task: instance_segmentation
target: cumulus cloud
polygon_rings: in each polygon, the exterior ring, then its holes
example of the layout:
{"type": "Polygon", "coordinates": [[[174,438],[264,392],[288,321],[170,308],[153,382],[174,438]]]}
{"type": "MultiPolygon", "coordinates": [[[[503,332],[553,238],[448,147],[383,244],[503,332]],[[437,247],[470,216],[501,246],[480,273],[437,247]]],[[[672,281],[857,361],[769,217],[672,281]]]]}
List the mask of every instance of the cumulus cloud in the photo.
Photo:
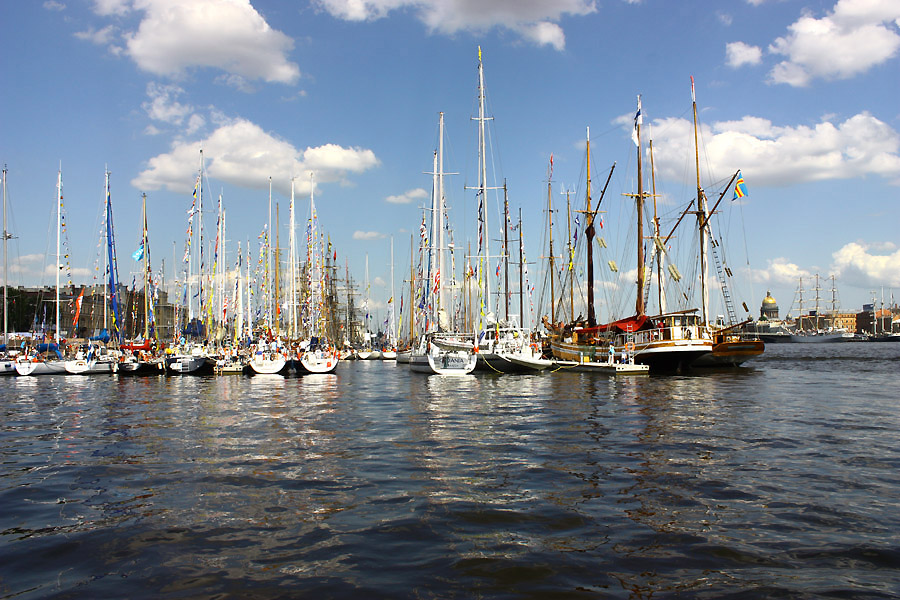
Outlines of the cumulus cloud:
{"type": "Polygon", "coordinates": [[[185,92],[178,85],[166,85],[150,82],[147,86],[147,93],[149,100],[143,103],[142,107],[151,119],[179,126],[194,110],[192,106],[179,103],[176,99],[185,92]]]}
{"type": "MultiPolygon", "coordinates": [[[[813,126],[778,126],[767,119],[749,116],[736,121],[719,122],[701,126],[701,134],[709,168],[716,177],[740,169],[756,185],[778,186],[795,185],[807,182],[850,178],[867,175],[878,175],[900,184],[900,134],[887,124],[864,111],[841,122],[824,120],[813,126]]],[[[665,178],[679,181],[687,171],[685,161],[693,159],[693,127],[690,120],[676,118],[653,120],[654,152],[658,173],[665,178]]]]}
{"type": "Polygon", "coordinates": [[[801,277],[806,278],[810,277],[811,273],[807,270],[803,269],[796,264],[783,257],[769,259],[767,268],[763,270],[756,270],[752,271],[752,277],[754,282],[781,286],[796,286],[801,277]]]}
{"type": "Polygon", "coordinates": [[[386,237],[386,235],[382,233],[374,231],[362,231],[358,230],[354,232],[352,236],[354,240],[371,240],[382,239],[386,237]]]}
{"type": "Polygon", "coordinates": [[[429,193],[425,190],[421,188],[416,188],[407,191],[399,195],[391,195],[386,198],[386,202],[396,204],[410,204],[414,202],[428,197],[429,193]]]}
{"type": "Polygon", "coordinates": [[[142,14],[137,30],[123,33],[124,48],[112,44],[114,29],[109,26],[98,31],[92,29],[76,34],[79,38],[102,44],[109,43],[113,53],[129,55],[141,69],[160,76],[179,77],[192,68],[208,68],[219,69],[234,77],[225,80],[227,84],[248,90],[248,81],[258,80],[292,84],[300,78],[299,67],[286,57],[293,47],[293,39],[281,32],[273,29],[247,0],[112,0],[95,0],[94,13],[103,17],[119,17],[133,12],[142,14]]]}
{"type": "Polygon", "coordinates": [[[726,60],[729,67],[736,68],[745,65],[755,65],[761,63],[762,52],[760,48],[756,46],[751,46],[743,42],[738,41],[726,45],[726,60]]]}
{"type": "Polygon", "coordinates": [[[847,284],[868,289],[879,286],[894,287],[900,287],[900,248],[893,243],[877,244],[854,242],[845,245],[833,254],[835,275],[847,284]]]}
{"type": "Polygon", "coordinates": [[[263,130],[258,125],[243,119],[236,119],[221,125],[202,141],[175,140],[170,152],[151,158],[146,169],[131,182],[137,189],[150,190],[165,188],[178,193],[189,193],[193,185],[202,147],[207,175],[212,179],[249,189],[267,189],[270,175],[275,189],[286,195],[290,193],[290,177],[297,176],[295,191],[299,193],[308,192],[310,184],[305,175],[314,170],[316,183],[345,182],[350,173],[361,173],[378,165],[379,161],[371,150],[359,148],[347,148],[332,144],[298,150],[291,143],[263,130]]]}
{"type": "Polygon", "coordinates": [[[900,46],[900,3],[868,0],[838,0],[831,13],[819,19],[807,14],[789,26],[787,35],[777,38],[769,47],[770,52],[785,56],[785,60],[776,65],[770,73],[770,81],[798,87],[806,86],[814,79],[847,79],[885,62],[896,55],[900,46]]]}
{"type": "Polygon", "coordinates": [[[564,32],[557,22],[566,16],[583,16],[597,11],[594,0],[483,0],[479,2],[468,0],[316,0],[323,9],[336,18],[353,21],[373,20],[385,17],[393,10],[410,10],[431,30],[446,34],[453,34],[460,31],[484,31],[497,27],[510,29],[529,41],[539,45],[549,45],[560,51],[565,48],[564,32]]]}

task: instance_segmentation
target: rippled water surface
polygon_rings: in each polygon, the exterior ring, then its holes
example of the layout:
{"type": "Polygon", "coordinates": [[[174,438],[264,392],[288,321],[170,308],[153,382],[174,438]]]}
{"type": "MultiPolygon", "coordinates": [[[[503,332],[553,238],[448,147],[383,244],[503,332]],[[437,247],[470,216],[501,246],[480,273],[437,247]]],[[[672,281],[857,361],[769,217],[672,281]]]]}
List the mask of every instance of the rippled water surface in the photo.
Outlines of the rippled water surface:
{"type": "Polygon", "coordinates": [[[425,377],[388,362],[344,362],[334,376],[279,377],[7,377],[0,379],[0,598],[509,598],[792,597],[883,598],[900,596],[900,344],[769,345],[764,357],[745,369],[686,376],[610,378],[564,372],[522,376],[425,377]]]}

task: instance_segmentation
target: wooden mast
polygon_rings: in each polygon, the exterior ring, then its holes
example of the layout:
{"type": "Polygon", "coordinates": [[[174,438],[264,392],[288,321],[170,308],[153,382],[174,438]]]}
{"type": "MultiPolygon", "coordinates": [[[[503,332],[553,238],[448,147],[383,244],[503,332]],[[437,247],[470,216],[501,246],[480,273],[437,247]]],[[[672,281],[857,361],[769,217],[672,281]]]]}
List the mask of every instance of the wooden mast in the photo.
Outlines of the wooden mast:
{"type": "Polygon", "coordinates": [[[706,224],[708,220],[705,193],[701,186],[700,177],[698,131],[697,120],[697,109],[693,76],[691,76],[691,89],[695,146],[696,184],[697,194],[697,208],[699,239],[700,267],[701,293],[701,322],[705,324],[709,322],[708,263],[706,248],[706,224]]]}
{"type": "Polygon", "coordinates": [[[594,280],[593,257],[592,247],[594,235],[594,229],[593,225],[594,217],[594,212],[591,205],[592,201],[591,192],[590,131],[588,126],[586,133],[586,171],[587,175],[586,180],[586,230],[587,268],[587,312],[588,326],[593,328],[596,324],[596,320],[594,304],[594,280]]]}
{"type": "Polygon", "coordinates": [[[641,95],[637,97],[637,111],[635,117],[635,129],[637,149],[637,190],[636,203],[637,225],[637,278],[636,315],[640,317],[645,314],[644,294],[645,276],[645,261],[643,243],[644,239],[643,230],[643,193],[642,170],[642,157],[640,131],[642,122],[641,107],[641,95]]]}

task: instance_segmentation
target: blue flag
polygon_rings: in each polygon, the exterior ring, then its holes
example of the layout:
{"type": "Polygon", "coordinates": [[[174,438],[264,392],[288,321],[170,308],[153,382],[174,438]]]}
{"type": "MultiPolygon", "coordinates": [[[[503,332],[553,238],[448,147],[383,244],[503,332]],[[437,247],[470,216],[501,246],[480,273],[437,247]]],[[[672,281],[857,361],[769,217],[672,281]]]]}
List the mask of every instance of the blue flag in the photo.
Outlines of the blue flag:
{"type": "Polygon", "coordinates": [[[143,242],[138,249],[132,254],[132,258],[136,261],[140,261],[143,259],[144,251],[144,247],[143,242]]]}

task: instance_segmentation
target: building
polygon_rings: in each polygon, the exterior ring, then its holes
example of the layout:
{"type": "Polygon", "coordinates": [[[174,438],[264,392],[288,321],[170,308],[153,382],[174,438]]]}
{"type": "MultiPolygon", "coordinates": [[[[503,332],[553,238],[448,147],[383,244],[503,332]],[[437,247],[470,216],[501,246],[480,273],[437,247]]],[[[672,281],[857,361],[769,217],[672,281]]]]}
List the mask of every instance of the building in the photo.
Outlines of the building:
{"type": "Polygon", "coordinates": [[[772,296],[770,291],[767,291],[767,295],[762,302],[760,310],[760,321],[779,321],[779,308],[775,300],[772,296]]]}

